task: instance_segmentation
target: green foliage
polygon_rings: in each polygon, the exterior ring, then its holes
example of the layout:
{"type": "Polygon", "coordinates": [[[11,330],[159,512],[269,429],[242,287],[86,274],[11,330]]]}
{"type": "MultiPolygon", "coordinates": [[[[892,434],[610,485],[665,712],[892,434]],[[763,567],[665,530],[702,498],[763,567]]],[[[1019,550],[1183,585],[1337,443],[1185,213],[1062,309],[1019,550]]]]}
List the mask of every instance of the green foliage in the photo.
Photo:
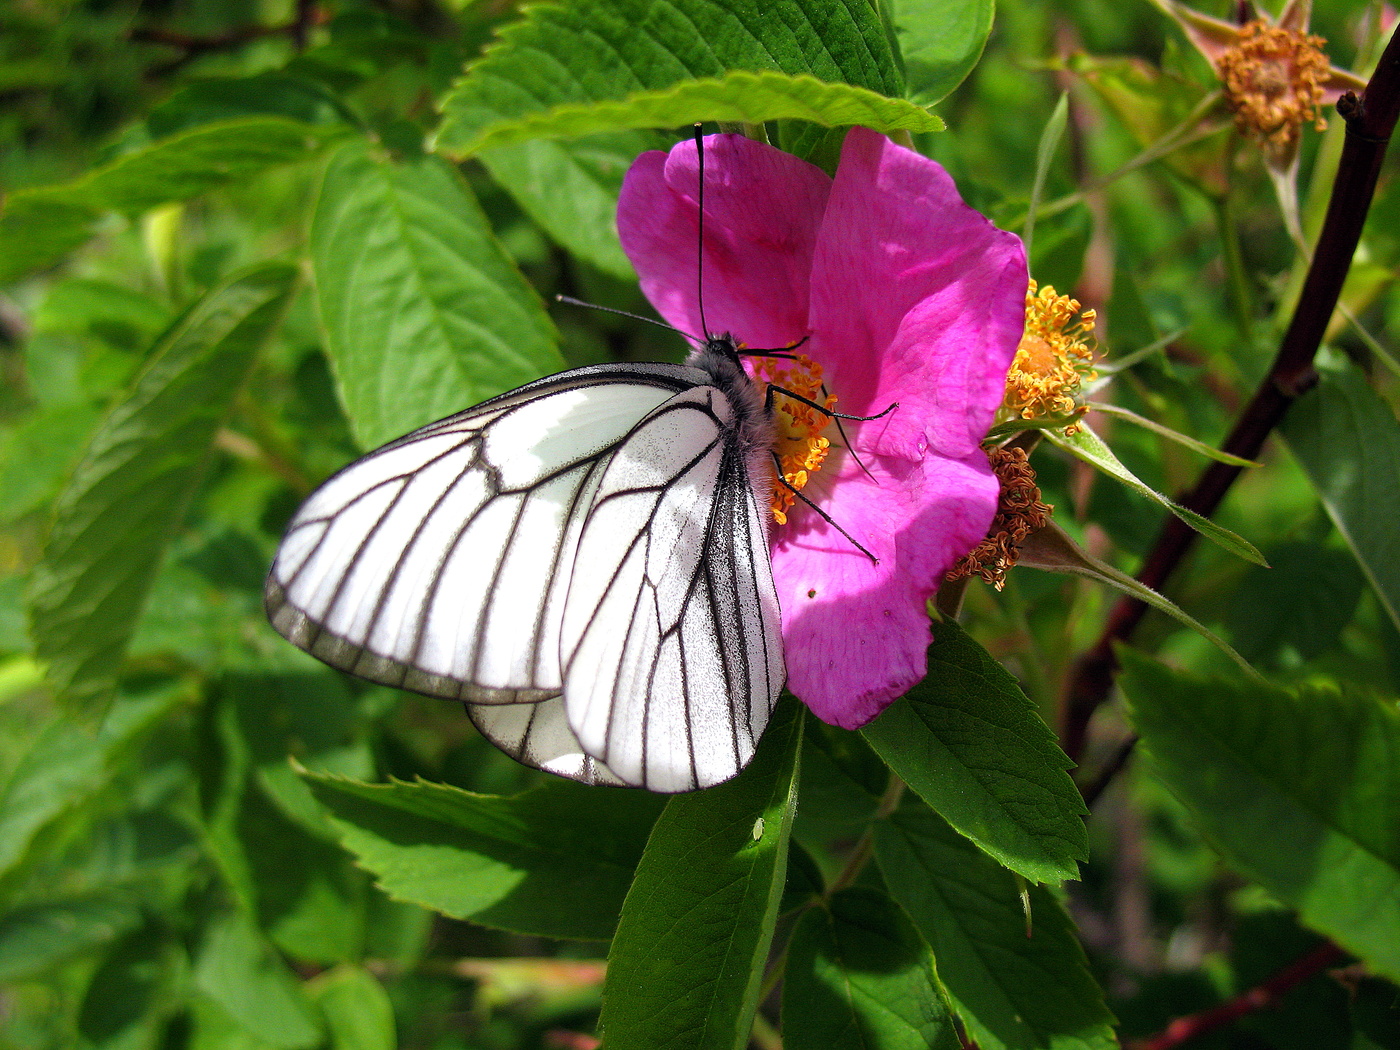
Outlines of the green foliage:
{"type": "MultiPolygon", "coordinates": [[[[535,4],[81,0],[0,3],[0,872],[0,1047],[231,1050],[532,1050],[605,1038],[607,1048],[1096,1050],[1160,1035],[1186,1014],[1213,1026],[1198,1045],[1273,1050],[1400,1046],[1400,707],[1400,384],[1394,349],[1400,342],[1400,178],[1387,166],[1353,269],[1310,388],[1278,427],[1289,454],[1222,452],[1287,328],[1310,258],[1290,238],[1276,190],[1296,181],[1307,238],[1322,224],[1345,131],[1304,128],[1298,169],[1270,173],[1255,142],[1232,131],[1213,69],[1157,4],[999,5],[983,0],[572,0],[535,4]],[[679,359],[685,340],[630,318],[554,304],[559,294],[650,317],[614,224],[619,188],[638,153],[673,145],[697,120],[766,140],[832,171],[846,127],[873,127],[940,160],[970,205],[1034,239],[1031,276],[1096,308],[1102,365],[1078,433],[1002,418],[995,433],[1027,448],[1055,522],[1026,540],[1004,588],[945,586],[922,681],[858,733],[824,725],[787,697],[745,772],[717,788],[674,797],[579,785],[522,768],[478,736],[459,707],[350,679],[290,648],[264,621],[261,584],[287,519],[313,486],[368,448],[577,361],[679,359]],[[1209,538],[1153,592],[1136,580],[1169,512],[1209,538]],[[1205,458],[1246,468],[1219,511],[1203,516],[1176,505],[1205,458]],[[1082,717],[1086,692],[1108,697],[1120,591],[1159,611],[1133,632],[1115,700],[1082,717]]],[[[1352,5],[1318,0],[1311,15],[1334,63],[1366,72],[1385,41],[1352,5]]]]}

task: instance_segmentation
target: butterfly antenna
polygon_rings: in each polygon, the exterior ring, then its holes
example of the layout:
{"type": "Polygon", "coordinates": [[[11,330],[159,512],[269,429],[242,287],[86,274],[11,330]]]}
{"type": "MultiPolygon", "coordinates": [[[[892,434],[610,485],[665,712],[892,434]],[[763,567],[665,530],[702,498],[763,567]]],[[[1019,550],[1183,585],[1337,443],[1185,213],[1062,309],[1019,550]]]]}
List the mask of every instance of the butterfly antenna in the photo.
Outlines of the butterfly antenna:
{"type": "Polygon", "coordinates": [[[705,189],[704,168],[704,148],[701,122],[697,122],[692,129],[697,150],[699,183],[697,196],[699,209],[697,228],[697,298],[702,330],[706,339],[710,338],[710,330],[705,320],[704,307],[703,278],[704,228],[704,193],[705,189]]]}
{"type": "Polygon", "coordinates": [[[606,312],[650,324],[668,331],[677,333],[697,344],[702,344],[704,340],[664,322],[628,311],[587,302],[573,297],[561,294],[555,294],[555,301],[565,304],[606,312]]]}

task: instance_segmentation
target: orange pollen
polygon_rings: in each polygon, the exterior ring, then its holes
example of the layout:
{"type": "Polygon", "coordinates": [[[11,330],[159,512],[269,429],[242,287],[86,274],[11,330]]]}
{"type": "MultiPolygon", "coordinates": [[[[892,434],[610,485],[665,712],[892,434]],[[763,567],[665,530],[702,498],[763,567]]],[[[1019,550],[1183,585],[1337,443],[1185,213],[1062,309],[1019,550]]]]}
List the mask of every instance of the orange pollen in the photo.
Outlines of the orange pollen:
{"type": "Polygon", "coordinates": [[[1324,38],[1254,20],[1241,28],[1238,41],[1219,57],[1216,64],[1238,130],[1274,153],[1286,155],[1296,147],[1302,124],[1311,120],[1320,132],[1327,126],[1319,111],[1330,72],[1330,62],[1322,50],[1324,38]]]}
{"type": "Polygon", "coordinates": [[[1075,401],[1083,381],[1095,379],[1093,336],[1096,320],[1095,310],[1081,311],[1081,304],[1071,297],[1058,295],[1052,285],[1038,290],[1033,279],[1027,292],[1025,330],[1007,378],[1004,411],[1014,417],[1028,420],[1043,419],[1058,425],[1067,425],[1067,432],[1074,433],[1075,421],[1084,411],[1075,401]]]}
{"type": "Polygon", "coordinates": [[[776,437],[774,451],[778,457],[772,501],[772,516],[779,525],[787,524],[787,512],[796,500],[794,491],[804,488],[813,474],[819,471],[829,451],[831,442],[820,433],[831,421],[830,415],[783,394],[791,392],[823,406],[829,411],[837,402],[836,396],[823,392],[822,367],[806,355],[799,354],[792,360],[773,358],[754,358],[753,374],[755,380],[776,388],[773,404],[776,437]]]}

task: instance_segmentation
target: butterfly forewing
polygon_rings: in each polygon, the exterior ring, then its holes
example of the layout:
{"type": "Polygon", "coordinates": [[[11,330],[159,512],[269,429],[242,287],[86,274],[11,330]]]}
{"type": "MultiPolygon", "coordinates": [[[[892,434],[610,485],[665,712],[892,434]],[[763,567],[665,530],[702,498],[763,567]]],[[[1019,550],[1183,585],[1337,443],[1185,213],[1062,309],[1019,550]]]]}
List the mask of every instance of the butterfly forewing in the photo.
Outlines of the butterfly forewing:
{"type": "Polygon", "coordinates": [[[754,466],[735,425],[735,405],[715,386],[701,386],[677,395],[656,410],[622,442],[604,470],[580,537],[563,618],[564,692],[569,721],[582,746],[625,782],[660,791],[690,790],[728,780],[747,764],[783,683],[780,624],[762,515],[755,492],[767,491],[766,479],[751,476],[754,466]]]}
{"type": "Polygon", "coordinates": [[[595,366],[553,376],[414,432],[353,463],[314,492],[292,521],[269,577],[266,596],[271,622],[290,640],[332,665],[375,681],[475,703],[508,703],[557,695],[563,685],[559,659],[559,624],[584,510],[615,447],[640,419],[673,394],[697,382],[694,369],[664,365],[595,366]]]}

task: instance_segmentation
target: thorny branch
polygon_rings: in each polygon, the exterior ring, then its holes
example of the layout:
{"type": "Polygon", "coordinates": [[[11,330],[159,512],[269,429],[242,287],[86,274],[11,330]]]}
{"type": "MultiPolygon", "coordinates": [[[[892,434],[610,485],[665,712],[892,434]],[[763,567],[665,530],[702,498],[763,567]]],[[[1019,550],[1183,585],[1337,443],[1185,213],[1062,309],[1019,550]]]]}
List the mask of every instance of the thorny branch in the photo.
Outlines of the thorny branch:
{"type": "MultiPolygon", "coordinates": [[[[1223,448],[1231,454],[1253,461],[1294,400],[1317,382],[1314,360],[1339,297],[1365,222],[1390,137],[1400,113],[1400,35],[1393,33],[1362,96],[1349,93],[1339,100],[1337,110],[1346,122],[1346,136],[1325,219],[1297,306],[1270,371],[1238,419],[1223,448]]],[[[1122,598],[1113,606],[1099,641],[1078,659],[1066,689],[1061,728],[1062,746],[1075,762],[1082,760],[1090,718],[1110,694],[1117,665],[1113,644],[1130,639],[1148,609],[1139,599],[1122,598]]],[[[1158,591],[1195,543],[1196,532],[1169,514],[1138,576],[1139,581],[1158,591]]],[[[1208,518],[1218,508],[1242,468],[1214,461],[1180,503],[1208,518]]]]}

